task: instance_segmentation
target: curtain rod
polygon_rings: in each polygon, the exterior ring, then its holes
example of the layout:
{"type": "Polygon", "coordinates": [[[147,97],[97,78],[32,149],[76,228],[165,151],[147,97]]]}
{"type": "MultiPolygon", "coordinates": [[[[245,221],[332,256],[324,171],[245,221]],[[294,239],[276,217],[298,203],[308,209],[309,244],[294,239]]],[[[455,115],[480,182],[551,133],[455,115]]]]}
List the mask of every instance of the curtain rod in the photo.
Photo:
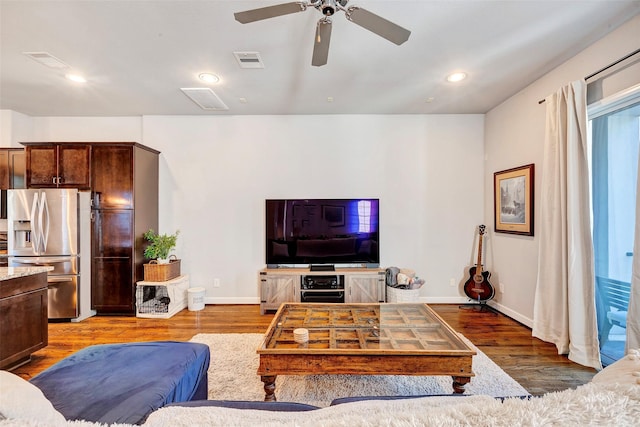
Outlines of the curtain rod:
{"type": "MultiPolygon", "coordinates": [[[[585,77],[585,81],[601,73],[633,56],[639,53],[640,53],[640,49],[637,49],[629,54],[604,67],[593,73],[585,77]]],[[[545,99],[541,99],[543,100],[538,101],[538,104],[541,104],[545,102],[545,99]]]]}

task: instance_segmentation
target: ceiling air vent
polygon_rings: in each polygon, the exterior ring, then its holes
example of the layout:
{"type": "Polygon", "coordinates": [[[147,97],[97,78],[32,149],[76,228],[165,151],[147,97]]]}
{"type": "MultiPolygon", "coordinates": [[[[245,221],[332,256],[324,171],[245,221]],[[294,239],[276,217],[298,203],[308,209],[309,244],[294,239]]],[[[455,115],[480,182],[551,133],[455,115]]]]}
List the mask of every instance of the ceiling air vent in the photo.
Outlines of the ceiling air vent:
{"type": "Polygon", "coordinates": [[[50,68],[57,69],[62,69],[69,68],[69,65],[65,63],[59,59],[50,54],[46,52],[22,52],[27,56],[36,61],[50,68]]]}
{"type": "Polygon", "coordinates": [[[235,57],[239,64],[241,68],[253,69],[264,68],[264,64],[261,59],[259,52],[233,52],[235,57]]]}
{"type": "Polygon", "coordinates": [[[220,98],[209,88],[181,88],[184,94],[204,110],[212,110],[217,111],[228,110],[228,108],[220,98]]]}

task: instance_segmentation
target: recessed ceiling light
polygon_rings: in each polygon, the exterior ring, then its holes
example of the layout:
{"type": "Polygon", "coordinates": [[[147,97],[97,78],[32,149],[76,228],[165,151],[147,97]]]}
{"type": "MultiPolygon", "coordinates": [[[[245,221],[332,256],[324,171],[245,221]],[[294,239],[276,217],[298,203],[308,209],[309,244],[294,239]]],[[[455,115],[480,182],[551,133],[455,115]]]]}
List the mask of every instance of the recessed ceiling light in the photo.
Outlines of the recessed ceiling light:
{"type": "Polygon", "coordinates": [[[435,97],[428,97],[427,99],[426,97],[425,103],[432,103],[435,99],[435,97]]]}
{"type": "Polygon", "coordinates": [[[65,77],[69,80],[79,83],[86,83],[87,81],[83,76],[75,74],[67,74],[65,77]]]}
{"type": "Polygon", "coordinates": [[[216,83],[220,80],[218,76],[212,73],[200,73],[198,77],[199,77],[199,79],[208,83],[216,83]]]}
{"type": "Polygon", "coordinates": [[[465,79],[467,76],[467,74],[463,72],[456,72],[451,74],[445,79],[450,82],[458,82],[465,79]]]}

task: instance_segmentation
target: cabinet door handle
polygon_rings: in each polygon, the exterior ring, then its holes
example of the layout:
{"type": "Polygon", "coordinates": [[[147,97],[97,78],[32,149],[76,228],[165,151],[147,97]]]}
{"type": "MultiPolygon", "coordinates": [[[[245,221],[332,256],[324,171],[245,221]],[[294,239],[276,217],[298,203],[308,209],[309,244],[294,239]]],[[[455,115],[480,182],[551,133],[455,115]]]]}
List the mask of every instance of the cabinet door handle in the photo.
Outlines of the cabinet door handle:
{"type": "Polygon", "coordinates": [[[52,183],[55,184],[57,184],[57,177],[53,177],[52,179],[52,183]]]}

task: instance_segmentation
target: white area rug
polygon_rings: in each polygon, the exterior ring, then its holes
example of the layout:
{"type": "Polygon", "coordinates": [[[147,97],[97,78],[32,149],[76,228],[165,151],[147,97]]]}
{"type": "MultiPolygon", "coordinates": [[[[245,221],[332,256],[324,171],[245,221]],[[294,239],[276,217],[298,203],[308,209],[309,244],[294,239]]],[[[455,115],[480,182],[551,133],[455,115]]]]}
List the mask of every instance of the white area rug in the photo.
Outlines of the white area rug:
{"type": "MultiPolygon", "coordinates": [[[[276,382],[276,396],[279,401],[305,403],[322,407],[328,406],[332,400],[341,397],[364,396],[434,395],[441,394],[448,395],[453,393],[451,376],[436,376],[424,377],[416,376],[320,375],[300,376],[278,375],[276,382]]],[[[264,399],[263,385],[257,372],[259,358],[256,352],[263,338],[263,334],[197,334],[190,341],[208,344],[211,352],[211,364],[208,372],[209,380],[209,400],[241,400],[260,401],[264,399]]],[[[466,387],[465,395],[485,395],[499,397],[529,395],[526,390],[483,353],[467,340],[478,353],[473,358],[473,370],[476,375],[466,387]]]]}

